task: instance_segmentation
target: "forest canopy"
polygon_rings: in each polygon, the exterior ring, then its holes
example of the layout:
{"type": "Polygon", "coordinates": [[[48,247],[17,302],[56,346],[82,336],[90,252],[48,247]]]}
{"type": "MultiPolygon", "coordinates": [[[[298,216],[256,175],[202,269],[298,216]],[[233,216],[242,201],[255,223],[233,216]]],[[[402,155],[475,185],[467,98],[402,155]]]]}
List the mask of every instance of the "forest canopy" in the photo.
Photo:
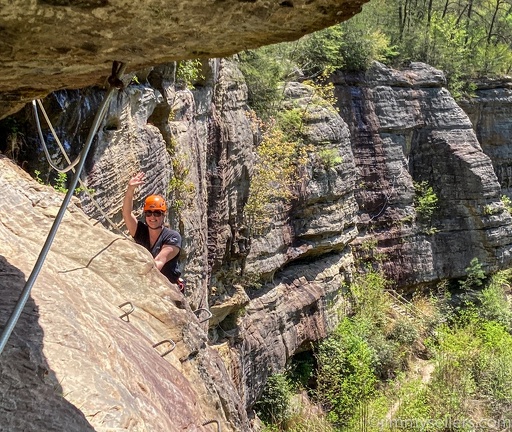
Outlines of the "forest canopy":
{"type": "Polygon", "coordinates": [[[363,11],[346,22],[307,36],[295,42],[280,44],[241,54],[242,63],[266,62],[273,64],[274,70],[268,71],[276,79],[290,79],[290,74],[307,80],[324,76],[336,69],[355,70],[365,70],[372,61],[376,60],[393,67],[400,67],[413,61],[424,62],[444,71],[448,81],[448,86],[456,98],[469,89],[471,80],[482,77],[495,77],[510,74],[512,67],[512,0],[372,0],[364,6],[363,11]]]}

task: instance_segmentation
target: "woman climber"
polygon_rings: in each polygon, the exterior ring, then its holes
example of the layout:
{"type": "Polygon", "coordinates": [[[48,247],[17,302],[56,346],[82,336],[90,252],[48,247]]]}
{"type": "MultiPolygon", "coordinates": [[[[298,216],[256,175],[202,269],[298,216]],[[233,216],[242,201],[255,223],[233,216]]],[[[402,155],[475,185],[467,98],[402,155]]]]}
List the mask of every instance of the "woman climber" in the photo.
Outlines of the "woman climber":
{"type": "Polygon", "coordinates": [[[124,221],[129,232],[137,244],[144,246],[152,255],[159,270],[163,274],[173,283],[177,284],[182,292],[184,288],[183,280],[180,277],[181,273],[178,270],[178,258],[180,254],[182,240],[181,236],[178,232],[164,226],[164,222],[167,206],[163,197],[159,195],[151,195],[146,198],[144,205],[144,216],[145,222],[138,221],[133,212],[133,199],[136,188],[144,183],[144,173],[140,172],[129,180],[127,190],[123,202],[122,213],[124,221]]]}

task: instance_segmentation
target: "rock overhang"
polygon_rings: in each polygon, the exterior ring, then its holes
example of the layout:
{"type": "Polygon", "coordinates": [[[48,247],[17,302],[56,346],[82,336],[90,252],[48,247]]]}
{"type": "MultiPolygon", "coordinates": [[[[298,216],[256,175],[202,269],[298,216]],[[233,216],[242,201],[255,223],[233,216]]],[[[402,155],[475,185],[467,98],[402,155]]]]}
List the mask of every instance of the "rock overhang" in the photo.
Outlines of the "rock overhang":
{"type": "Polygon", "coordinates": [[[114,60],[126,63],[128,71],[135,71],[146,67],[183,59],[225,57],[243,50],[274,43],[292,40],[343,21],[358,13],[366,0],[181,0],[174,2],[159,0],[141,0],[137,2],[122,0],[0,0],[0,97],[0,118],[10,115],[34,98],[41,97],[55,90],[105,84],[114,60]]]}

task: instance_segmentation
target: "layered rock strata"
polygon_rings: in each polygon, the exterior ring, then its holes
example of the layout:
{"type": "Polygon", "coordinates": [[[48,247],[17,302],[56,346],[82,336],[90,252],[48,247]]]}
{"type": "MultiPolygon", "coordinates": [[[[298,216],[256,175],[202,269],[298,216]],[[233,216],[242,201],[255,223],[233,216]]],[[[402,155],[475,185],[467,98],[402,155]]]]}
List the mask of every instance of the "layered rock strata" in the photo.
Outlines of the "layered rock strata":
{"type": "Polygon", "coordinates": [[[490,158],[504,194],[512,199],[512,152],[510,144],[510,138],[512,134],[512,124],[510,120],[512,109],[512,81],[508,78],[497,80],[490,80],[477,82],[473,97],[463,99],[458,102],[470,119],[482,149],[490,158]]]}
{"type": "Polygon", "coordinates": [[[483,152],[470,120],[444,87],[445,81],[441,72],[425,65],[416,63],[403,72],[396,71],[377,63],[364,75],[345,74],[336,76],[335,82],[341,115],[349,125],[359,178],[356,194],[361,210],[361,229],[367,232],[358,239],[357,253],[364,258],[371,243],[376,240],[369,255],[384,257],[384,266],[388,274],[399,286],[404,287],[464,276],[471,259],[476,257],[488,272],[509,266],[511,259],[512,232],[510,215],[501,202],[500,186],[490,158],[483,152]],[[439,200],[438,205],[430,220],[422,222],[415,199],[415,183],[425,182],[432,187],[439,200]]]}
{"type": "Polygon", "coordinates": [[[2,36],[0,42],[0,119],[15,112],[32,99],[43,97],[53,91],[66,88],[79,88],[105,84],[114,61],[124,62],[130,72],[173,61],[194,58],[210,58],[227,56],[243,50],[269,44],[297,39],[303,35],[341,22],[359,12],[365,0],[346,1],[332,0],[237,1],[229,0],[207,2],[196,0],[181,0],[177,2],[167,2],[159,0],[142,0],[135,4],[119,0],[1,0],[0,5],[0,27],[2,36]]]}
{"type": "MultiPolygon", "coordinates": [[[[160,193],[170,197],[169,223],[183,234],[184,245],[181,264],[188,282],[184,297],[157,273],[148,254],[123,237],[103,229],[94,219],[106,220],[86,195],[81,195],[83,209],[94,218],[89,220],[74,206],[64,221],[63,233],[29,302],[37,314],[22,324],[39,339],[27,346],[28,334],[14,334],[6,359],[25,351],[27,377],[7,362],[1,362],[7,376],[20,376],[16,383],[5,381],[2,394],[14,385],[45,396],[55,387],[58,395],[47,400],[59,407],[63,424],[75,422],[80,427],[170,430],[201,428],[202,420],[219,419],[223,430],[254,430],[248,419],[269,375],[281,370],[295,354],[311,349],[311,344],[325,337],[351,308],[342,289],[350,283],[355,268],[364,264],[380,264],[402,291],[463,275],[471,259],[476,256],[488,272],[510,265],[512,218],[500,201],[501,191],[490,159],[483,153],[469,119],[445,89],[443,74],[423,64],[414,64],[406,71],[396,71],[376,63],[365,75],[339,74],[334,79],[339,113],[315,95],[314,89],[299,83],[286,84],[282,109],[302,112],[301,137],[307,152],[293,201],[275,203],[272,219],[263,230],[251,230],[243,216],[262,135],[247,104],[247,88],[234,62],[209,61],[204,80],[192,90],[175,85],[173,64],[153,69],[142,83],[126,87],[113,101],[96,140],[83,179],[103,211],[122,231],[120,207],[128,179],[138,170],[146,171],[148,181],[136,195],[136,211],[147,193],[160,193]],[[421,219],[414,183],[429,183],[440,200],[430,220],[421,219]],[[154,426],[147,412],[158,418],[168,416],[167,398],[178,406],[178,420],[154,426]],[[151,344],[171,338],[178,346],[163,359],[155,355],[151,344]],[[129,299],[137,307],[129,324],[119,320],[118,306],[129,299]],[[49,384],[35,380],[39,370],[48,370],[49,384]],[[147,368],[152,369],[146,388],[141,378],[147,368]],[[96,352],[109,352],[108,359],[100,359],[96,352]],[[207,308],[214,316],[204,322],[207,308]],[[155,375],[165,377],[163,385],[155,375]]],[[[1,246],[4,274],[14,278],[1,285],[3,290],[20,289],[57,206],[57,196],[2,159],[2,225],[6,240],[1,246]],[[24,240],[30,226],[38,226],[34,239],[24,240]]],[[[57,106],[60,115],[51,116],[59,131],[74,129],[78,144],[100,99],[93,91],[53,95],[45,104],[57,106]],[[69,125],[69,111],[77,112],[84,131],[69,125]]],[[[17,403],[14,397],[0,412],[13,425],[20,420],[9,407],[17,403]]],[[[5,318],[15,297],[1,311],[5,318]]],[[[43,410],[29,419],[46,418],[43,410]]],[[[27,131],[26,141],[36,143],[27,131]]]]}
{"type": "MultiPolygon", "coordinates": [[[[148,252],[133,243],[98,226],[74,205],[70,205],[19,322],[0,359],[0,430],[5,431],[105,431],[109,430],[154,431],[211,430],[201,425],[211,419],[218,421],[223,430],[250,430],[246,412],[221,358],[207,343],[206,335],[198,319],[176,287],[169,284],[156,268],[148,252]],[[132,305],[134,312],[123,318],[132,305]]],[[[0,159],[1,226],[0,260],[1,322],[5,323],[30,273],[63,198],[50,187],[40,185],[2,155],[0,159]]]]}

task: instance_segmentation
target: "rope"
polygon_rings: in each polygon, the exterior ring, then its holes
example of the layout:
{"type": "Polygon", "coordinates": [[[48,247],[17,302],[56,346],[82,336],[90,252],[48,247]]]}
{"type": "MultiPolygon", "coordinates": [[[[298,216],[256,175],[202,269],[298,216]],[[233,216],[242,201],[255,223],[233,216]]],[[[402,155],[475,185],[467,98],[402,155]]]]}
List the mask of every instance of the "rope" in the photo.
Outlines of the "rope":
{"type": "MultiPolygon", "coordinates": [[[[85,164],[86,157],[89,151],[100,124],[106,113],[109,102],[116,88],[111,86],[95,117],[88,136],[81,153],[79,162],[76,171],[56,217],[34,267],[23,289],[19,299],[13,311],[0,336],[0,354],[2,353],[29,297],[32,288],[43,265],[64,215],[78,182],[80,174],[85,164]]],[[[123,63],[116,72],[118,77],[124,72],[125,66],[123,63]]]]}
{"type": "Polygon", "coordinates": [[[60,173],[65,173],[73,169],[78,163],[80,159],[80,155],[71,163],[56,133],[48,117],[40,100],[38,99],[37,101],[40,107],[48,125],[60,149],[69,165],[65,168],[60,168],[54,164],[48,150],[42,131],[39,118],[35,99],[32,102],[36,124],[38,132],[43,148],[46,158],[50,166],[55,170],[60,173]]]}
{"type": "MultiPolygon", "coordinates": [[[[63,169],[56,167],[52,162],[42,131],[38,114],[38,112],[35,99],[32,103],[36,124],[39,136],[42,143],[44,152],[49,165],[58,172],[65,173],[70,170],[75,173],[74,167],[80,161],[80,154],[71,164],[71,162],[66,152],[53,127],[41,101],[38,98],[37,102],[50,129],[56,141],[61,152],[69,165],[63,169]]],[[[94,198],[87,187],[79,177],[79,183],[83,190],[89,197],[96,208],[111,227],[122,235],[127,238],[126,234],[107,216],[101,207],[94,198]]]]}

